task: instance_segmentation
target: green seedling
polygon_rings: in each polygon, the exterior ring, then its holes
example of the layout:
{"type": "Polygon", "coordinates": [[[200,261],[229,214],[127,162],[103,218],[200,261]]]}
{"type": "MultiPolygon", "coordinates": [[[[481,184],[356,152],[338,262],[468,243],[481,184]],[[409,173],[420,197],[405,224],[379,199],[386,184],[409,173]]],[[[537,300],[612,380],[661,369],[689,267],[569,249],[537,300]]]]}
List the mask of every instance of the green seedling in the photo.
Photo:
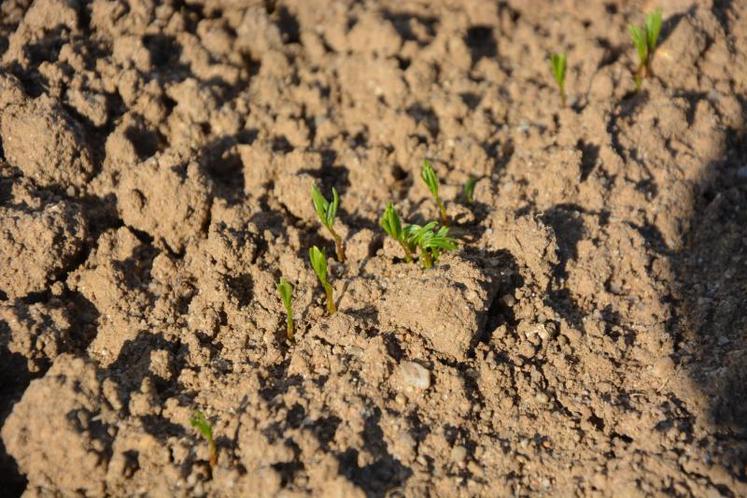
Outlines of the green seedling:
{"type": "Polygon", "coordinates": [[[643,79],[651,73],[651,63],[661,29],[662,23],[662,13],[661,9],[656,9],[655,11],[646,15],[644,26],[638,26],[630,25],[629,28],[630,35],[637,52],[639,64],[634,74],[634,78],[637,90],[639,90],[643,79]]]}
{"type": "Polygon", "coordinates": [[[472,204],[474,201],[474,191],[478,178],[474,176],[470,176],[463,186],[463,198],[467,204],[472,204]]]}
{"type": "Polygon", "coordinates": [[[565,82],[567,62],[567,55],[564,53],[555,53],[551,55],[551,68],[553,76],[558,87],[561,99],[562,108],[566,106],[565,82]]]}
{"type": "Polygon", "coordinates": [[[326,254],[316,246],[312,246],[309,251],[309,259],[313,270],[325,291],[326,296],[327,310],[330,315],[334,314],[336,311],[333,295],[333,290],[328,280],[328,271],[326,254]]]}
{"type": "Polygon", "coordinates": [[[426,184],[434,199],[438,207],[442,225],[448,225],[448,219],[444,205],[439,195],[439,180],[430,162],[425,158],[421,172],[421,177],[426,184]]]}
{"type": "Polygon", "coordinates": [[[409,242],[406,231],[402,225],[399,217],[391,202],[389,202],[380,220],[379,224],[387,234],[400,244],[405,254],[405,258],[408,263],[413,261],[413,253],[416,247],[409,242]]]}
{"type": "Polygon", "coordinates": [[[277,286],[278,293],[286,310],[286,321],[287,337],[290,342],[294,339],[294,322],[292,304],[292,297],[293,287],[286,279],[281,277],[277,286]]]}
{"type": "Polygon", "coordinates": [[[341,238],[334,229],[334,222],[339,204],[339,197],[335,187],[332,188],[332,202],[328,201],[319,190],[316,185],[313,185],[311,194],[314,207],[318,217],[323,226],[325,226],[332,236],[335,242],[336,251],[336,255],[339,262],[345,263],[345,250],[343,242],[341,238]]]}
{"type": "Polygon", "coordinates": [[[193,414],[190,419],[191,426],[197,429],[200,434],[204,437],[208,444],[209,456],[209,463],[211,468],[217,467],[218,456],[217,449],[213,435],[213,430],[212,426],[201,411],[197,410],[193,414]]]}
{"type": "Polygon", "coordinates": [[[407,225],[406,230],[408,241],[416,246],[420,249],[420,257],[421,263],[424,269],[432,268],[433,264],[436,263],[442,253],[448,251],[454,250],[458,247],[456,240],[448,235],[449,228],[444,226],[435,231],[438,222],[432,221],[421,227],[417,225],[407,225]]]}

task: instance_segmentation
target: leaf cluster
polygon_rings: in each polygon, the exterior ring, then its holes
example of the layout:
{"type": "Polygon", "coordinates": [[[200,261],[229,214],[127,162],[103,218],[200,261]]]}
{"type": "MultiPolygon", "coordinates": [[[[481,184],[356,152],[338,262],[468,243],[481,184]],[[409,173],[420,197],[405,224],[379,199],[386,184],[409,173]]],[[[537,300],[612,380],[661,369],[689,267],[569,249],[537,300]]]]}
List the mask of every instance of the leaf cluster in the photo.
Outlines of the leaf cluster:
{"type": "Polygon", "coordinates": [[[312,246],[309,251],[309,260],[313,270],[325,291],[327,304],[328,313],[331,315],[336,312],[336,307],[334,302],[333,291],[332,287],[328,280],[328,269],[326,253],[321,249],[316,246],[312,246]]]}
{"type": "Polygon", "coordinates": [[[439,210],[439,214],[442,224],[448,225],[448,219],[444,205],[439,195],[439,180],[429,160],[425,158],[423,164],[421,171],[421,177],[424,182],[431,193],[436,203],[439,210]]]}
{"type": "Polygon", "coordinates": [[[341,237],[337,233],[334,229],[334,221],[336,217],[340,201],[338,193],[334,187],[332,189],[332,200],[328,201],[320,191],[316,185],[313,185],[311,194],[312,198],[312,202],[317,215],[322,225],[326,227],[334,239],[337,259],[343,264],[345,261],[345,247],[341,237]]]}
{"type": "Polygon", "coordinates": [[[437,228],[438,222],[432,221],[423,226],[415,224],[403,225],[391,202],[387,206],[380,220],[380,225],[388,235],[398,242],[405,252],[406,260],[410,263],[414,254],[419,250],[422,265],[426,268],[430,268],[437,260],[442,252],[456,249],[457,245],[456,240],[448,235],[449,229],[445,226],[437,228]]]}
{"type": "Polygon", "coordinates": [[[309,258],[311,266],[317,277],[323,284],[328,282],[328,273],[327,258],[324,250],[320,249],[316,246],[312,246],[309,251],[309,258]]]}
{"type": "Polygon", "coordinates": [[[458,247],[456,240],[448,235],[449,228],[444,226],[437,229],[437,222],[432,221],[423,226],[412,224],[405,227],[405,231],[408,243],[418,248],[421,256],[421,262],[424,268],[430,268],[438,259],[442,252],[454,250],[458,247]]]}
{"type": "Polygon", "coordinates": [[[650,72],[650,66],[652,57],[657,44],[662,25],[662,13],[661,9],[658,9],[646,15],[644,25],[642,26],[629,25],[629,31],[631,38],[639,59],[639,65],[635,75],[636,82],[636,86],[640,87],[641,79],[645,76],[646,72],[650,72]]]}

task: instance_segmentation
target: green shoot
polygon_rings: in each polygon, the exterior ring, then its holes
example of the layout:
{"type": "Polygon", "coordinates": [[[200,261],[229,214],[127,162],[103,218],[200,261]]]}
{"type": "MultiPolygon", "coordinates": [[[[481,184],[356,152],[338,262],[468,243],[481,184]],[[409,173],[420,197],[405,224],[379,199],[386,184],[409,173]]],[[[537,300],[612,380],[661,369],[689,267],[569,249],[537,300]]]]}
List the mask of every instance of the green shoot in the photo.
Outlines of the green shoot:
{"type": "Polygon", "coordinates": [[[646,15],[644,26],[638,26],[630,25],[629,30],[632,41],[636,49],[639,61],[639,64],[634,74],[634,78],[636,86],[636,90],[639,90],[643,79],[651,72],[651,63],[661,29],[662,23],[662,13],[661,9],[656,9],[655,11],[646,15]]]}
{"type": "Polygon", "coordinates": [[[331,315],[335,313],[336,309],[333,297],[333,290],[328,280],[328,275],[327,260],[325,252],[316,246],[312,246],[309,251],[309,259],[312,267],[326,294],[327,308],[329,314],[331,315]]]}
{"type": "Polygon", "coordinates": [[[442,225],[448,225],[448,219],[444,205],[439,196],[439,180],[430,162],[425,158],[421,173],[421,177],[427,186],[437,204],[442,225]]]}
{"type": "Polygon", "coordinates": [[[564,53],[555,53],[551,55],[551,67],[552,73],[558,87],[560,94],[562,107],[566,106],[565,82],[567,62],[567,55],[564,53]]]}
{"type": "Polygon", "coordinates": [[[463,187],[463,198],[467,204],[472,204],[474,201],[474,191],[478,178],[471,175],[465,183],[463,187]]]}
{"type": "Polygon", "coordinates": [[[345,250],[343,242],[341,238],[334,229],[334,222],[339,204],[339,197],[335,187],[332,188],[332,201],[330,202],[325,198],[316,185],[313,185],[311,194],[314,207],[318,217],[323,226],[325,226],[332,236],[335,242],[337,259],[340,263],[345,263],[345,250]]]}
{"type": "Polygon", "coordinates": [[[381,218],[379,223],[385,232],[400,244],[405,253],[405,258],[408,263],[413,262],[412,254],[416,247],[407,241],[407,234],[403,228],[399,217],[391,202],[389,202],[381,218]]]}
{"type": "Polygon", "coordinates": [[[456,240],[448,235],[449,228],[444,226],[436,230],[437,222],[433,221],[422,227],[415,225],[408,225],[405,230],[409,241],[413,244],[420,248],[420,255],[421,263],[424,269],[430,269],[439,258],[442,252],[454,250],[457,248],[456,240]]]}
{"type": "Polygon", "coordinates": [[[193,414],[190,419],[190,425],[198,430],[198,431],[208,443],[209,457],[209,463],[211,468],[216,467],[218,459],[217,448],[213,436],[213,430],[212,426],[201,411],[197,410],[193,414]]]}
{"type": "Polygon", "coordinates": [[[288,340],[292,341],[294,338],[294,324],[292,304],[292,297],[293,287],[285,278],[281,277],[277,287],[278,294],[280,295],[282,302],[286,310],[287,316],[286,322],[287,336],[288,340]]]}

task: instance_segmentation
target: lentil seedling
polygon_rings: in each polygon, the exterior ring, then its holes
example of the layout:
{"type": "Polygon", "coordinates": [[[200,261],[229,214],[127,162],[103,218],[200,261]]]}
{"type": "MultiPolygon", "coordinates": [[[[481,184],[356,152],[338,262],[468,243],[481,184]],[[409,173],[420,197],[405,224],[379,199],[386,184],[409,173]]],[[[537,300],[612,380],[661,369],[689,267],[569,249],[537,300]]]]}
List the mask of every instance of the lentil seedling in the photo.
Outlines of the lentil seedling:
{"type": "Polygon", "coordinates": [[[341,238],[334,229],[334,222],[339,204],[339,196],[334,186],[332,189],[332,200],[329,201],[325,198],[316,185],[313,185],[311,194],[314,207],[318,217],[323,226],[325,226],[332,236],[335,242],[336,255],[339,262],[345,263],[345,250],[343,242],[341,238]]]}
{"type": "Polygon", "coordinates": [[[312,246],[309,251],[309,259],[313,270],[325,291],[327,308],[329,315],[336,313],[336,307],[334,301],[333,290],[328,280],[328,271],[326,254],[316,246],[312,246]]]}
{"type": "Polygon", "coordinates": [[[438,207],[442,225],[448,225],[448,219],[444,205],[439,195],[439,180],[430,162],[425,158],[421,172],[421,177],[426,184],[434,199],[438,207]]]}
{"type": "Polygon", "coordinates": [[[213,435],[213,430],[212,426],[201,411],[197,410],[193,414],[190,419],[190,423],[192,427],[196,428],[206,441],[207,441],[209,453],[209,462],[211,469],[217,466],[218,456],[217,449],[213,435]]]}
{"type": "Polygon", "coordinates": [[[292,304],[292,297],[293,287],[286,279],[281,277],[277,286],[277,291],[280,296],[286,311],[286,331],[288,340],[292,341],[294,338],[294,322],[292,304]]]}
{"type": "Polygon", "coordinates": [[[551,70],[560,94],[562,107],[566,106],[565,82],[567,62],[567,55],[564,53],[555,53],[551,55],[551,70]]]}
{"type": "Polygon", "coordinates": [[[415,246],[408,241],[407,234],[402,225],[399,217],[391,202],[389,201],[379,223],[383,230],[396,241],[400,244],[405,254],[405,258],[408,263],[413,261],[413,253],[415,250],[415,246]]]}
{"type": "Polygon", "coordinates": [[[656,9],[655,11],[646,15],[644,26],[629,25],[629,30],[632,41],[636,49],[639,61],[639,64],[634,74],[636,90],[639,90],[643,79],[651,73],[651,63],[661,29],[662,23],[662,13],[661,9],[656,9]]]}
{"type": "Polygon", "coordinates": [[[438,222],[432,221],[422,227],[417,225],[408,225],[406,229],[408,240],[420,249],[420,258],[423,269],[432,268],[433,264],[438,260],[442,252],[454,250],[457,248],[456,240],[448,235],[449,228],[444,226],[435,231],[438,222]]]}

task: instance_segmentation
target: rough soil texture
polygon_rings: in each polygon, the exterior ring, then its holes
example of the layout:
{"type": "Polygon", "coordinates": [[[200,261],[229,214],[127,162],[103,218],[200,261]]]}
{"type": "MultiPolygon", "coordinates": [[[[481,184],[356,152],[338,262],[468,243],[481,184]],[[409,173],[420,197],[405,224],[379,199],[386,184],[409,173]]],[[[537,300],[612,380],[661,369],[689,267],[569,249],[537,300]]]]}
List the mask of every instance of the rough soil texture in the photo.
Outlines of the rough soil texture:
{"type": "Polygon", "coordinates": [[[313,0],[237,1],[5,0],[0,6],[0,489],[9,496],[338,496],[663,496],[734,497],[747,495],[747,2],[714,0],[600,1],[313,0]],[[425,156],[433,162],[460,247],[429,272],[405,263],[399,248],[378,229],[378,217],[390,199],[407,221],[422,223],[438,215],[418,172],[425,156]],[[347,242],[348,263],[329,262],[339,313],[326,317],[322,292],[305,259],[310,245],[333,246],[315,219],[308,192],[314,183],[342,194],[337,230],[347,242]],[[666,20],[650,77],[636,94],[632,76],[636,62],[626,26],[660,4],[666,20]],[[274,286],[282,274],[295,285],[296,342],[285,341],[284,312],[274,286]],[[552,51],[568,51],[568,107],[563,109],[546,61],[552,51]],[[211,470],[206,444],[188,422],[196,408],[212,421],[220,458],[211,470]],[[479,178],[472,206],[460,201],[461,186],[472,174],[479,178]]]}

